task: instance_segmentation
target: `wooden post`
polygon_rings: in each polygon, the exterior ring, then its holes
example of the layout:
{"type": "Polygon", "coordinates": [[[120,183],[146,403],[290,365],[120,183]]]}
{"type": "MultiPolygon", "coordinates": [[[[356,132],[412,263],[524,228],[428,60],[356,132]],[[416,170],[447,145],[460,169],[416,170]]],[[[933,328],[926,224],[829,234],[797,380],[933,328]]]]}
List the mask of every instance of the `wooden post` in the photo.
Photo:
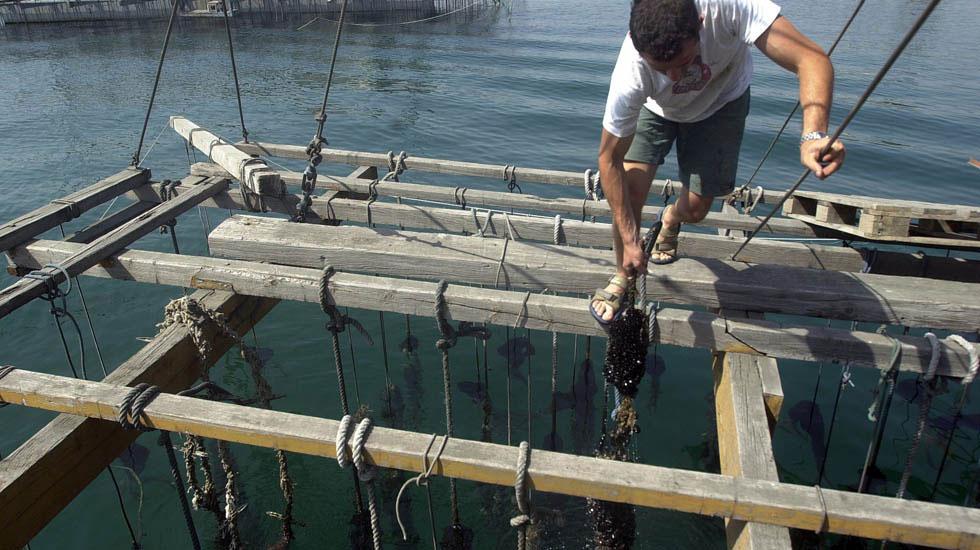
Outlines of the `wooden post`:
{"type": "MultiPolygon", "coordinates": [[[[156,228],[198,204],[202,200],[228,187],[228,180],[211,178],[201,182],[176,198],[159,205],[146,213],[99,238],[83,249],[60,263],[61,271],[54,272],[51,277],[56,284],[64,283],[66,272],[69,277],[78,275],[113,254],[119,251],[156,228]]],[[[44,281],[32,279],[22,279],[0,291],[0,318],[4,317],[21,306],[45,293],[47,289],[44,281]]]]}
{"type": "MultiPolygon", "coordinates": [[[[665,308],[658,313],[660,342],[667,344],[813,362],[848,361],[856,365],[888,369],[893,340],[890,336],[818,326],[786,326],[763,320],[720,317],[707,312],[665,308]]],[[[133,250],[116,254],[88,270],[86,275],[196,288],[232,290],[240,294],[319,303],[318,287],[322,274],[320,269],[133,250]]],[[[587,312],[587,299],[536,294],[450,285],[445,294],[450,316],[455,321],[487,322],[500,325],[593,336],[606,335],[587,312]]],[[[336,305],[432,317],[434,311],[436,283],[337,272],[329,281],[330,298],[336,305]]],[[[19,268],[32,268],[63,259],[82,249],[80,245],[56,241],[39,241],[11,251],[12,259],[19,268]]],[[[931,358],[931,345],[922,337],[899,336],[901,351],[898,368],[910,372],[924,372],[931,358]]],[[[938,375],[961,377],[968,373],[969,357],[963,348],[942,342],[938,375]]],[[[766,389],[775,396],[782,391],[766,389]]]]}
{"type": "MultiPolygon", "coordinates": [[[[980,549],[980,510],[824,489],[775,482],[570,455],[534,449],[531,458],[527,481],[533,490],[741,520],[938,547],[980,549]]],[[[161,393],[145,407],[143,417],[148,427],[328,458],[336,457],[337,421],[161,393]]],[[[0,399],[25,406],[113,421],[128,390],[125,386],[86,381],[15,369],[0,380],[0,399]]],[[[436,475],[513,487],[517,449],[511,446],[451,438],[440,455],[433,471],[436,475]]],[[[431,436],[375,426],[364,444],[366,462],[379,466],[418,473],[431,436]]]]}
{"type": "Polygon", "coordinates": [[[207,155],[210,159],[236,178],[250,192],[262,195],[279,196],[286,191],[278,173],[273,170],[262,160],[243,152],[230,143],[183,117],[173,116],[170,120],[170,126],[193,146],[207,155]]]}
{"type": "MultiPolygon", "coordinates": [[[[136,439],[138,432],[124,430],[116,423],[64,414],[56,418],[0,462],[0,548],[21,548],[136,439]]],[[[219,359],[232,345],[232,341],[221,335],[210,324],[204,327],[205,336],[212,345],[211,355],[202,363],[188,328],[175,324],[160,333],[138,353],[121,365],[106,378],[105,382],[127,387],[142,382],[153,384],[172,392],[184,389],[200,376],[202,368],[219,359]]],[[[246,297],[225,292],[200,291],[191,296],[207,306],[224,314],[229,323],[238,334],[244,334],[274,306],[275,300],[246,297]]]]}
{"type": "Polygon", "coordinates": [[[149,182],[150,171],[146,169],[126,168],[120,172],[65,197],[51,202],[42,207],[0,226],[0,251],[8,250],[27,241],[60,224],[69,221],[100,204],[149,182]]]}
{"type": "MultiPolygon", "coordinates": [[[[585,293],[602,286],[616,265],[611,251],[428,233],[404,232],[351,227],[307,226],[251,216],[232,216],[214,229],[208,239],[214,256],[318,268],[330,263],[337,269],[510,288],[585,293]]],[[[747,309],[818,317],[975,331],[980,325],[980,291],[976,285],[902,277],[833,272],[769,265],[749,265],[730,261],[684,258],[657,269],[647,277],[647,300],[729,309],[747,309]]]]}
{"type": "MultiPolygon", "coordinates": [[[[726,475],[779,482],[778,475],[772,449],[767,413],[763,399],[763,387],[758,357],[735,353],[714,354],[713,361],[714,389],[721,472],[726,475]]],[[[742,550],[791,549],[789,533],[786,528],[737,520],[727,520],[726,533],[729,548],[742,550]]]]}

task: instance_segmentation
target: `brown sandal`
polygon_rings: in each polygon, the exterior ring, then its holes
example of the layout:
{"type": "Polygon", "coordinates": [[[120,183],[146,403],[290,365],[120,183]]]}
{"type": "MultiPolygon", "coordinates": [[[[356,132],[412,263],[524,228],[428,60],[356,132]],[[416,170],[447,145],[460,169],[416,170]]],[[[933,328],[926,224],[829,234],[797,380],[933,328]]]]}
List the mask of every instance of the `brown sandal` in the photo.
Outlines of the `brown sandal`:
{"type": "MultiPolygon", "coordinates": [[[[678,239],[682,223],[672,226],[664,225],[654,245],[651,255],[650,262],[659,265],[665,265],[675,262],[678,258],[677,253],[678,239]],[[653,257],[658,253],[665,257],[661,259],[653,257]]],[[[675,208],[672,204],[669,208],[675,208]]],[[[666,215],[666,208],[664,212],[666,215]]]]}

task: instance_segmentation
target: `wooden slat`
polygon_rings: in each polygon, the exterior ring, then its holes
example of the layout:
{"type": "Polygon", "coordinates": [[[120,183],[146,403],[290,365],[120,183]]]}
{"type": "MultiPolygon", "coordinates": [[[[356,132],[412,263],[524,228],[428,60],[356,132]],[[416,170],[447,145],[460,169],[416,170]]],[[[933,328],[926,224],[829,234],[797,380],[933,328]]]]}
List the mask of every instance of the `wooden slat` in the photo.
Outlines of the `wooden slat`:
{"type": "Polygon", "coordinates": [[[148,182],[150,177],[150,171],[146,169],[127,168],[118,173],[56,201],[50,203],[0,226],[0,251],[5,251],[38,236],[42,233],[74,218],[72,204],[79,213],[83,213],[100,204],[148,182]]]}
{"type": "MultiPolygon", "coordinates": [[[[21,548],[136,439],[137,432],[123,430],[115,423],[64,414],[56,418],[0,462],[0,548],[21,548]]],[[[187,387],[200,376],[202,364],[188,330],[176,325],[165,329],[135,355],[117,368],[105,380],[110,384],[131,386],[141,382],[158,385],[166,391],[178,391],[187,387]]],[[[224,292],[200,291],[192,295],[207,306],[223,313],[230,324],[240,334],[244,334],[272,308],[276,300],[251,298],[224,292]]],[[[213,349],[205,364],[211,365],[230,348],[233,343],[208,324],[203,329],[213,349]]]]}
{"type": "Polygon", "coordinates": [[[967,221],[980,221],[980,206],[954,205],[869,196],[849,195],[804,190],[795,192],[795,196],[831,204],[846,205],[879,214],[888,214],[894,216],[910,218],[925,218],[967,221]]]}
{"type": "Polygon", "coordinates": [[[208,159],[219,165],[243,184],[252,193],[275,196],[283,194],[285,190],[279,175],[261,160],[242,152],[232,144],[183,117],[175,116],[170,118],[169,125],[192,146],[207,155],[208,159]]]}
{"type": "MultiPolygon", "coordinates": [[[[70,276],[78,275],[107,257],[129,245],[167,221],[192,208],[202,200],[228,187],[228,180],[212,178],[203,181],[182,195],[158,206],[99,238],[82,250],[60,263],[64,271],[70,276]]],[[[4,317],[21,306],[44,293],[46,289],[45,282],[38,280],[22,279],[0,291],[0,318],[4,317]]],[[[51,278],[57,283],[64,282],[65,276],[63,272],[57,272],[51,278]]]]}
{"type": "MultiPolygon", "coordinates": [[[[854,332],[820,326],[794,327],[760,320],[739,318],[727,319],[709,313],[666,308],[657,314],[660,343],[815,362],[841,361],[887,369],[892,347],[892,338],[874,333],[854,332]]],[[[318,286],[322,275],[321,270],[242,261],[132,250],[117,254],[87,271],[87,275],[186,287],[231,290],[241,294],[315,303],[319,302],[318,286]]],[[[504,326],[518,326],[539,330],[598,336],[606,335],[587,312],[587,301],[582,299],[450,285],[445,293],[450,317],[458,321],[487,322],[504,326]]],[[[332,299],[337,305],[431,317],[434,310],[436,283],[343,273],[337,273],[328,281],[332,299]]],[[[81,249],[79,245],[57,241],[40,241],[12,251],[12,260],[26,269],[57,261],[81,249]]],[[[905,336],[897,338],[903,344],[898,366],[903,371],[924,372],[931,356],[931,347],[925,339],[905,336]]],[[[965,350],[942,342],[938,373],[947,376],[963,377],[970,361],[965,350]]]]}
{"type": "MultiPolygon", "coordinates": [[[[980,548],[980,510],[823,489],[822,498],[814,488],[801,486],[534,450],[531,455],[528,480],[532,490],[556,493],[813,530],[825,528],[830,532],[947,548],[980,548]]],[[[335,457],[337,421],[166,394],[159,395],[143,410],[147,425],[164,430],[330,458],[335,457]]],[[[26,406],[114,421],[127,389],[117,385],[84,381],[16,369],[0,380],[0,399],[26,406]]],[[[433,471],[438,475],[513,487],[516,448],[455,438],[448,441],[433,471]]],[[[417,472],[430,435],[374,427],[365,444],[365,460],[377,466],[417,472]]]]}
{"type": "MultiPolygon", "coordinates": [[[[331,264],[341,270],[505,287],[585,293],[603,285],[616,264],[612,252],[542,244],[425,233],[373,230],[368,228],[297,225],[274,219],[234,215],[215,228],[208,239],[214,256],[309,267],[331,264]]],[[[841,319],[975,331],[980,324],[980,292],[975,285],[901,277],[821,271],[771,265],[750,265],[719,260],[683,258],[672,264],[653,269],[647,279],[647,298],[653,300],[726,309],[743,309],[841,319]]]]}
{"type": "MultiPolygon", "coordinates": [[[[512,208],[554,213],[580,219],[592,216],[611,218],[611,211],[606,201],[562,198],[544,198],[528,194],[488,191],[463,187],[454,187],[387,181],[376,184],[354,178],[325,175],[320,175],[317,187],[358,194],[368,194],[373,189],[379,196],[398,197],[457,204],[462,203],[475,207],[512,208]]],[[[754,230],[764,217],[710,211],[700,225],[745,230],[754,230]]],[[[827,235],[832,232],[815,230],[801,221],[784,218],[772,218],[762,230],[762,234],[781,234],[810,237],[827,235]]],[[[197,163],[192,167],[191,174],[218,176],[228,176],[227,172],[212,165],[197,163]]],[[[659,218],[663,208],[656,206],[645,206],[642,211],[643,220],[650,222],[659,218]]],[[[301,183],[301,172],[281,171],[280,175],[286,184],[297,185],[301,183]]]]}
{"type": "MultiPolygon", "coordinates": [[[[771,441],[767,413],[763,399],[763,386],[758,358],[740,353],[715,354],[713,368],[715,405],[721,473],[730,476],[779,482],[771,441]]],[[[788,529],[771,525],[729,519],[726,526],[726,534],[729,548],[742,550],[791,549],[788,529]]]]}
{"type": "MultiPolygon", "coordinates": [[[[739,256],[740,260],[750,263],[766,263],[840,271],[859,272],[865,268],[864,256],[857,248],[788,242],[760,238],[752,241],[739,256]]],[[[980,263],[960,258],[887,251],[877,251],[873,267],[875,273],[980,283],[980,263]]],[[[473,234],[479,231],[471,211],[415,205],[375,202],[370,205],[372,224],[473,234]]],[[[311,223],[322,223],[326,220],[340,220],[361,223],[368,223],[368,204],[363,200],[344,198],[332,190],[314,199],[307,220],[311,223]]],[[[680,236],[680,249],[683,256],[729,259],[742,242],[683,230],[680,236]]],[[[562,229],[566,244],[610,248],[610,224],[563,218],[562,229]]],[[[517,214],[509,216],[514,233],[522,240],[553,242],[554,220],[517,214]]],[[[202,206],[236,210],[248,210],[239,192],[228,190],[202,202],[202,206]]],[[[263,199],[267,211],[293,216],[300,196],[288,194],[281,197],[267,197],[263,199]]],[[[508,236],[505,219],[498,210],[485,229],[485,236],[501,238],[508,236]]],[[[141,201],[159,201],[158,183],[130,192],[132,197],[141,201]]],[[[486,221],[487,211],[479,211],[476,217],[482,228],[486,221]]],[[[182,192],[182,187],[178,185],[176,193],[182,192]]]]}

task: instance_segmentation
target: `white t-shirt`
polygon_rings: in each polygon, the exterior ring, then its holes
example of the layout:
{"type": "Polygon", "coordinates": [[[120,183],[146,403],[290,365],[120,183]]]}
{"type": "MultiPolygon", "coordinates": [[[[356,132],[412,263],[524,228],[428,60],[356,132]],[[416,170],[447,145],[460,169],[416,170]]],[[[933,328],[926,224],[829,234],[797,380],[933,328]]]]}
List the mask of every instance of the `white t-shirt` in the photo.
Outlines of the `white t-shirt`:
{"type": "Polygon", "coordinates": [[[703,17],[699,54],[687,68],[685,76],[676,82],[649,67],[635,48],[628,33],[625,39],[612,75],[603,123],[605,129],[618,137],[634,135],[640,108],[645,104],[648,109],[666,119],[677,122],[695,122],[707,118],[729,102],[741,96],[749,87],[753,67],[749,47],[778,18],[780,7],[770,0],[694,0],[699,14],[703,17]]]}

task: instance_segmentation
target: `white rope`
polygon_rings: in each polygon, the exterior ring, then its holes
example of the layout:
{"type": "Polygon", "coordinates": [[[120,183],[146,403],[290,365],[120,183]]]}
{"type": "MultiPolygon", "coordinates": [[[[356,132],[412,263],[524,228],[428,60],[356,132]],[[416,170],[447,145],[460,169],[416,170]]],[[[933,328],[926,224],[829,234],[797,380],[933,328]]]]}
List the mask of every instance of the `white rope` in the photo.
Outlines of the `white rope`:
{"type": "Polygon", "coordinates": [[[978,354],[977,347],[958,334],[953,334],[948,336],[945,340],[955,343],[967,351],[969,358],[968,374],[963,377],[961,381],[961,385],[967,385],[973,382],[980,367],[980,354],[978,354]]]}
{"type": "Polygon", "coordinates": [[[923,377],[923,382],[930,382],[935,376],[940,357],[940,348],[939,341],[935,334],[931,332],[927,332],[923,335],[928,341],[931,347],[931,355],[927,370],[923,377]]]}

